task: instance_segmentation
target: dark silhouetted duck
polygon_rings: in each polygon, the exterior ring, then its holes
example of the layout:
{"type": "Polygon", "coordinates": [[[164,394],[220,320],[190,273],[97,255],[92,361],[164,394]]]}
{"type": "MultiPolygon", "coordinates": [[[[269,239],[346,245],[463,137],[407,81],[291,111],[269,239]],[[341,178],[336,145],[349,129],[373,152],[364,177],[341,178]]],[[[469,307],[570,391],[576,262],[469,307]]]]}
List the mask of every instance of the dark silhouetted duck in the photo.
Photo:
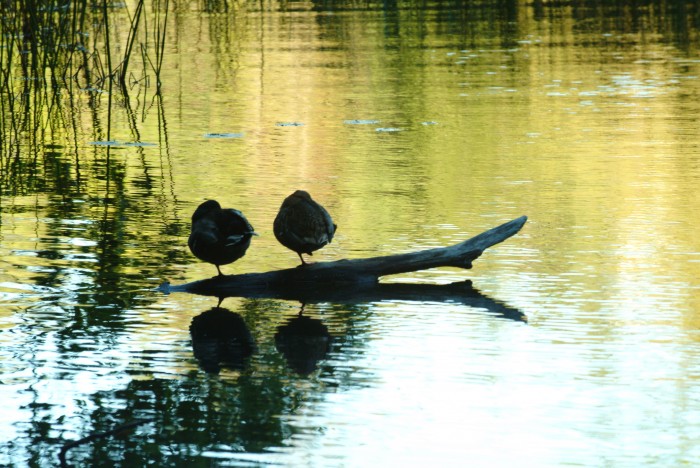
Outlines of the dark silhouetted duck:
{"type": "Polygon", "coordinates": [[[222,209],[219,203],[214,200],[208,200],[199,205],[192,216],[191,233],[188,240],[188,245],[193,254],[201,260],[215,265],[219,275],[223,275],[220,269],[220,265],[229,264],[244,256],[249,246],[252,235],[257,235],[248,221],[240,211],[233,209],[222,209]]]}
{"type": "Polygon", "coordinates": [[[313,255],[311,253],[331,242],[337,228],[328,212],[321,205],[314,201],[306,191],[298,190],[285,199],[280,208],[279,212],[274,221],[273,227],[275,236],[282,245],[297,253],[302,262],[302,266],[307,264],[301,254],[313,255]]]}

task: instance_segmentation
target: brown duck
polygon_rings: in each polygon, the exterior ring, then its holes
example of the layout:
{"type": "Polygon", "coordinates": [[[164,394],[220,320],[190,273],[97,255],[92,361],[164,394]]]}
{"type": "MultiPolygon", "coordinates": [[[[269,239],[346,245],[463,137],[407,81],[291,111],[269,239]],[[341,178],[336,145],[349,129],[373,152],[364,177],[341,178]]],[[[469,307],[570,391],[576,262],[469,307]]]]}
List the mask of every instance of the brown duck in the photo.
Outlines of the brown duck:
{"type": "Polygon", "coordinates": [[[311,253],[331,242],[337,228],[327,210],[311,198],[308,192],[301,190],[297,190],[285,199],[280,208],[279,212],[274,221],[273,227],[275,236],[281,244],[298,254],[302,262],[302,266],[307,264],[301,254],[313,255],[311,253]]]}
{"type": "Polygon", "coordinates": [[[192,216],[191,233],[188,240],[188,245],[193,254],[201,260],[215,265],[219,275],[223,275],[220,269],[220,265],[229,264],[244,256],[250,244],[252,236],[258,235],[243,214],[235,209],[222,209],[219,203],[214,200],[208,200],[199,205],[192,216]]]}

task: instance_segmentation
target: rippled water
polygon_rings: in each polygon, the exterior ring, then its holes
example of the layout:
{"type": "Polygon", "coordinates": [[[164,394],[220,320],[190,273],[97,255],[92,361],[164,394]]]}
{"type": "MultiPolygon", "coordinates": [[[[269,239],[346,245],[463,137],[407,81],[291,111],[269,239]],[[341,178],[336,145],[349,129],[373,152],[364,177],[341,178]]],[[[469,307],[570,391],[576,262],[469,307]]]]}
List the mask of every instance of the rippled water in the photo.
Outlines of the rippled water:
{"type": "Polygon", "coordinates": [[[127,100],[115,90],[108,135],[106,95],[85,86],[62,111],[69,119],[48,118],[40,137],[4,141],[0,176],[0,399],[0,465],[54,466],[65,443],[136,421],[138,426],[69,449],[66,460],[77,465],[308,466],[509,466],[694,465],[700,462],[700,303],[700,244],[695,233],[700,177],[700,65],[696,11],[663,3],[657,8],[599,10],[512,2],[512,7],[437,5],[350,9],[301,3],[211,12],[171,7],[159,96],[143,81],[131,87],[127,100]],[[204,198],[215,198],[244,212],[259,234],[244,259],[222,268],[226,274],[293,268],[298,257],[275,242],[271,224],[283,198],[297,188],[305,188],[328,208],[339,227],[334,242],[313,256],[316,261],[367,257],[451,245],[524,214],[530,218],[521,233],[485,252],[471,270],[439,269],[387,277],[381,294],[305,304],[269,298],[216,298],[157,290],[162,281],[180,284],[212,276],[216,269],[193,258],[186,245],[191,213],[204,198]]]}

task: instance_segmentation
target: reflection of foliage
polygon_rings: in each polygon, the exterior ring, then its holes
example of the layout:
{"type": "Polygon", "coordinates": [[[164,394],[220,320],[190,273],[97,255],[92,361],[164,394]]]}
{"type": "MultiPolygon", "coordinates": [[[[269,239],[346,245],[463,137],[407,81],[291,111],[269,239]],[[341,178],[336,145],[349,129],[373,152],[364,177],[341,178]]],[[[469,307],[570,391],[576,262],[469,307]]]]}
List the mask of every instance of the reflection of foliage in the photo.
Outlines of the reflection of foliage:
{"type": "Polygon", "coordinates": [[[0,18],[0,195],[47,194],[48,200],[36,204],[37,232],[43,245],[37,255],[48,263],[35,278],[35,284],[74,288],[70,283],[80,276],[86,283],[98,285],[99,294],[84,298],[85,303],[129,303],[129,298],[114,297],[123,294],[130,279],[143,279],[143,268],[165,272],[178,253],[161,247],[170,238],[179,236],[182,225],[169,221],[174,217],[167,210],[175,194],[159,193],[166,185],[154,183],[155,173],[170,165],[146,157],[154,154],[169,158],[164,109],[158,78],[162,64],[169,0],[153,0],[146,13],[145,0],[136,0],[130,12],[124,3],[73,1],[4,1],[0,18]],[[89,141],[103,142],[110,140],[112,109],[118,104],[128,122],[134,142],[141,142],[139,114],[145,119],[148,109],[157,111],[160,144],[157,150],[137,146],[128,150],[128,155],[137,154],[142,166],[142,177],[131,175],[128,159],[121,157],[126,150],[103,145],[85,145],[89,141]],[[162,217],[150,225],[163,227],[159,232],[146,232],[126,221],[136,218],[162,217]],[[137,94],[137,102],[144,107],[138,113],[131,108],[130,92],[137,94]],[[157,83],[153,99],[145,99],[151,82],[157,83]],[[136,248],[150,255],[125,255],[136,248]]]}
{"type": "Polygon", "coordinates": [[[24,2],[4,2],[0,22],[0,154],[0,191],[14,193],[25,193],[41,182],[38,172],[44,158],[65,152],[65,148],[44,145],[54,141],[74,143],[76,156],[86,108],[90,125],[98,134],[97,139],[110,137],[110,115],[112,100],[112,84],[116,83],[128,101],[127,86],[148,87],[150,73],[154,74],[156,86],[162,65],[165,29],[169,0],[152,1],[151,26],[143,17],[144,0],[138,0],[132,17],[125,8],[112,7],[104,0],[98,9],[88,1],[65,2],[56,0],[39,2],[32,0],[24,2]],[[103,102],[107,100],[107,122],[101,122],[98,111],[103,102]],[[123,46],[123,52],[116,56],[117,44],[123,46]],[[139,51],[140,61],[130,60],[139,51]]]}
{"type": "MultiPolygon", "coordinates": [[[[259,346],[247,367],[220,376],[201,372],[192,372],[179,379],[135,379],[119,390],[99,392],[93,395],[92,403],[96,408],[90,418],[90,427],[80,436],[107,431],[126,422],[147,418],[154,421],[132,429],[123,436],[100,439],[74,448],[69,453],[68,462],[79,465],[102,466],[112,463],[139,466],[146,460],[158,466],[206,463],[210,456],[203,452],[217,453],[224,459],[235,456],[236,452],[262,453],[272,447],[279,447],[296,434],[309,429],[290,423],[287,418],[312,405],[323,391],[339,391],[367,384],[367,374],[359,376],[345,362],[356,359],[363,346],[367,314],[366,307],[354,306],[326,305],[308,308],[311,313],[322,312],[339,345],[328,357],[332,362],[323,363],[315,373],[305,378],[290,372],[286,360],[275,348],[274,333],[287,304],[279,301],[244,301],[237,314],[222,309],[214,313],[220,318],[227,315],[247,316],[259,346]]],[[[319,319],[310,319],[318,325],[319,319]]]]}
{"type": "MultiPolygon", "coordinates": [[[[47,314],[24,309],[24,324],[13,331],[27,336],[21,362],[38,380],[54,369],[69,380],[80,353],[96,348],[109,350],[125,327],[124,308],[133,308],[145,277],[172,277],[169,265],[184,262],[185,251],[171,248],[172,240],[181,238],[185,223],[171,221],[174,193],[159,193],[159,166],[142,147],[131,152],[109,147],[85,147],[85,141],[110,139],[107,106],[125,115],[134,141],[141,141],[140,109],[132,109],[128,93],[138,94],[138,103],[156,102],[159,122],[165,122],[161,94],[145,99],[149,84],[163,62],[162,33],[165,20],[167,2],[151,1],[147,12],[138,0],[130,18],[124,8],[93,8],[116,2],[0,0],[0,195],[37,195],[35,204],[3,205],[3,216],[25,210],[24,217],[37,219],[35,233],[41,267],[21,279],[42,291],[37,308],[56,309],[54,322],[47,323],[47,314]],[[49,354],[39,343],[56,339],[54,352],[65,366],[45,362],[36,355],[49,354]],[[118,86],[112,102],[104,91],[113,79],[118,86]],[[123,53],[115,54],[119,44],[135,59],[125,62],[123,53]],[[129,174],[135,160],[141,175],[129,174]]],[[[103,431],[140,417],[155,417],[157,422],[134,429],[130,434],[75,449],[69,459],[95,465],[140,465],[142,460],[165,466],[203,461],[202,450],[259,451],[288,439],[296,431],[283,419],[325,393],[367,384],[368,374],[358,376],[355,365],[367,340],[366,307],[323,304],[304,311],[321,318],[333,340],[333,348],[306,378],[294,374],[275,346],[273,333],[289,314],[283,301],[246,301],[239,312],[261,344],[248,367],[235,375],[210,376],[198,371],[178,379],[132,380],[117,390],[96,392],[69,417],[56,421],[40,384],[27,389],[30,401],[22,410],[32,415],[16,425],[21,436],[3,446],[31,452],[29,466],[51,465],[47,453],[61,444],[57,433],[72,439],[92,431],[103,431]]],[[[386,13],[386,47],[402,48],[396,57],[410,67],[418,63],[421,41],[434,25],[449,49],[469,48],[491,34],[510,47],[528,31],[547,37],[564,37],[579,45],[581,36],[613,47],[621,34],[627,42],[649,38],[624,34],[652,30],[678,45],[697,39],[698,9],[687,2],[638,1],[633,8],[628,1],[460,1],[434,2],[435,9],[416,7],[417,2],[373,2],[386,13]],[[427,21],[411,22],[412,15],[425,15],[427,21]],[[554,28],[564,28],[572,34],[560,35],[554,28]],[[594,32],[615,32],[613,39],[594,32]]],[[[221,73],[220,84],[231,86],[235,78],[225,59],[249,46],[243,42],[244,15],[242,3],[224,0],[199,0],[210,14],[201,17],[209,25],[221,73]]],[[[320,32],[343,48],[353,46],[352,15],[317,15],[320,32]]],[[[315,1],[316,9],[372,8],[372,2],[315,1]]],[[[164,124],[159,127],[161,159],[169,158],[164,124]]],[[[398,95],[402,87],[419,90],[422,85],[388,81],[398,87],[385,95],[398,95]]],[[[424,188],[413,179],[406,192],[412,196],[424,188]]],[[[272,30],[259,14],[261,34],[272,30]]],[[[416,73],[398,73],[402,79],[415,79],[416,73]]],[[[421,109],[406,109],[406,115],[421,115],[421,109]]],[[[284,2],[280,6],[303,8],[303,4],[284,2]]],[[[271,2],[262,2],[261,8],[276,8],[271,2]]],[[[405,99],[406,107],[420,101],[405,99]]]]}

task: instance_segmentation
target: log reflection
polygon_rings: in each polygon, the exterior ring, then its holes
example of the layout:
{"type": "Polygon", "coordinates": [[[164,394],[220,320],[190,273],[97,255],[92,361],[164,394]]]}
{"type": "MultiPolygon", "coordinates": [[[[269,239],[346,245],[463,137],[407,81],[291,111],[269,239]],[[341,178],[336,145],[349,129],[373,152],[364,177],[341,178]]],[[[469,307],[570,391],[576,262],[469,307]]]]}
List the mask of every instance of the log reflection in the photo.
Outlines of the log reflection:
{"type": "Polygon", "coordinates": [[[290,288],[252,289],[239,290],[228,295],[222,295],[221,289],[201,287],[205,284],[216,284],[217,278],[196,282],[197,288],[189,287],[195,283],[181,285],[171,285],[166,282],[160,285],[159,290],[167,294],[177,292],[186,292],[208,296],[224,297],[267,298],[299,301],[303,304],[320,303],[354,304],[387,301],[448,302],[461,304],[480,309],[484,309],[500,317],[527,323],[527,317],[521,310],[489,297],[472,286],[471,279],[444,285],[401,283],[395,283],[368,285],[355,285],[328,287],[321,287],[314,285],[306,287],[296,284],[290,288]]]}

